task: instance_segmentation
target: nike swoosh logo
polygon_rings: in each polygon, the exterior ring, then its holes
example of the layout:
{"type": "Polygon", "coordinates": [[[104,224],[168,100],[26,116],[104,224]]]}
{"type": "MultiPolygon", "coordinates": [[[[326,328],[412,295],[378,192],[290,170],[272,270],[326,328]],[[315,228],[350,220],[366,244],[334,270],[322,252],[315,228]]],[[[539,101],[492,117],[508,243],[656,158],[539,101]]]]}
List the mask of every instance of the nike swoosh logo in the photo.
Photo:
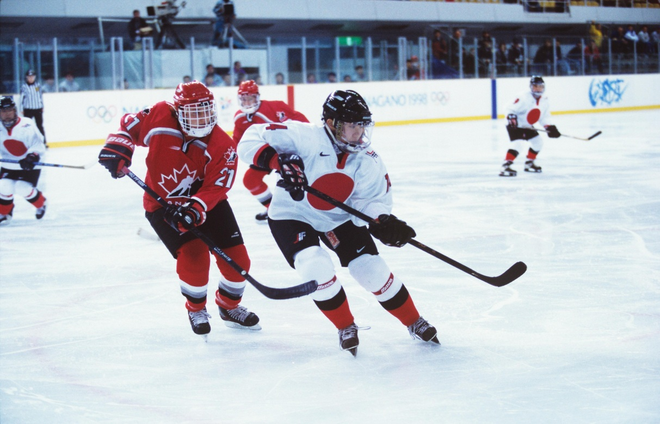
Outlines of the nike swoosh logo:
{"type": "Polygon", "coordinates": [[[359,249],[357,249],[357,253],[361,253],[365,248],[367,246],[364,246],[359,249]]]}
{"type": "Polygon", "coordinates": [[[330,154],[327,154],[322,152],[321,151],[320,156],[325,157],[330,156],[330,154]]]}

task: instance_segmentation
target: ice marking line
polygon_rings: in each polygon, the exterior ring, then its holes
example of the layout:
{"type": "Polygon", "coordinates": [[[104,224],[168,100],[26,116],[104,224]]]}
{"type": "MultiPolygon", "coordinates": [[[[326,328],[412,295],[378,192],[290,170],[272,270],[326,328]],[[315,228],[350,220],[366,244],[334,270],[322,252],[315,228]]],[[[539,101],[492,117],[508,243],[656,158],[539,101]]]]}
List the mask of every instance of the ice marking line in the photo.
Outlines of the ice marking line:
{"type": "Polygon", "coordinates": [[[519,292],[511,287],[506,287],[511,293],[510,297],[495,304],[490,308],[482,313],[481,315],[485,317],[485,318],[489,318],[493,319],[496,317],[492,317],[491,314],[492,313],[503,308],[505,306],[519,301],[519,292]]]}

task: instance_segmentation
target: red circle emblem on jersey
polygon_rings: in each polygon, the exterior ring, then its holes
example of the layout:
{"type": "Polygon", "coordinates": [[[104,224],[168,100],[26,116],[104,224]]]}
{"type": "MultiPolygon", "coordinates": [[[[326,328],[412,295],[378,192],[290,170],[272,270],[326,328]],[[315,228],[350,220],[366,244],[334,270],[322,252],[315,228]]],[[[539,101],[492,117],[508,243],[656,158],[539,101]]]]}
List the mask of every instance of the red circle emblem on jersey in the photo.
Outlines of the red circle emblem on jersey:
{"type": "MultiPolygon", "coordinates": [[[[312,187],[342,202],[346,201],[353,190],[354,186],[354,181],[348,175],[341,173],[334,173],[324,175],[312,183],[312,187]]],[[[307,193],[307,198],[311,206],[319,210],[330,210],[334,208],[334,206],[318,198],[312,194],[307,193]]]]}
{"type": "Polygon", "coordinates": [[[27,148],[23,142],[13,139],[8,139],[4,141],[4,146],[7,151],[11,154],[15,156],[23,156],[27,152],[27,148]]]}
{"type": "Polygon", "coordinates": [[[536,124],[535,123],[539,120],[541,113],[540,109],[536,108],[534,108],[529,111],[527,115],[527,120],[530,125],[536,124]]]}

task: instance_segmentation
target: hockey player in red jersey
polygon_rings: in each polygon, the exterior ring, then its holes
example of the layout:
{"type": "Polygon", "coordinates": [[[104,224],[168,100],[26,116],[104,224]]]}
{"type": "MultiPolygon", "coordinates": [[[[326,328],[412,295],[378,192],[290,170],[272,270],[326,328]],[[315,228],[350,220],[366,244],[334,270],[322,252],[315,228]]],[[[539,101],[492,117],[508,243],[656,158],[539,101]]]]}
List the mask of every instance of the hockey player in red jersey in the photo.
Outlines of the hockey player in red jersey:
{"type": "MultiPolygon", "coordinates": [[[[303,114],[294,110],[282,101],[273,101],[261,100],[258,86],[254,80],[247,80],[240,84],[238,90],[238,99],[240,110],[236,112],[234,119],[234,127],[233,138],[237,144],[246,130],[252,125],[258,123],[278,123],[293,120],[303,122],[309,122],[303,114]]],[[[271,202],[272,194],[268,186],[264,181],[265,176],[269,174],[272,170],[260,168],[255,165],[250,165],[243,178],[243,184],[257,200],[267,208],[271,202]]],[[[258,220],[267,220],[267,209],[254,217],[258,220]]]]}
{"type": "Polygon", "coordinates": [[[419,314],[405,285],[389,268],[380,255],[372,236],[389,246],[403,246],[415,236],[415,231],[403,221],[391,215],[392,203],[391,184],[383,161],[370,146],[370,135],[373,124],[368,106],[362,97],[354,91],[337,90],[329,95],[323,106],[323,126],[292,121],[282,124],[254,125],[247,130],[238,146],[239,157],[247,163],[270,169],[278,169],[282,177],[274,191],[268,221],[272,233],[287,261],[305,281],[314,280],[319,282],[318,290],[310,295],[317,306],[338,330],[340,347],[356,355],[359,342],[358,331],[344,290],[335,273],[333,261],[327,251],[319,246],[321,242],[338,256],[341,266],[346,267],[357,282],[374,295],[384,309],[406,326],[411,336],[425,342],[438,343],[437,330],[419,314]],[[328,194],[371,217],[377,217],[378,222],[367,227],[365,222],[305,192],[303,187],[307,184],[328,194]]]}
{"type": "Polygon", "coordinates": [[[19,163],[4,162],[0,170],[0,223],[8,224],[13,217],[14,201],[14,194],[21,195],[36,208],[35,215],[37,219],[42,219],[46,211],[46,199],[41,191],[36,188],[40,177],[41,169],[35,169],[35,164],[45,152],[44,138],[32,119],[18,116],[16,104],[11,96],[0,97],[0,118],[2,122],[0,129],[0,158],[16,161],[19,163]]]}
{"type": "Polygon", "coordinates": [[[561,136],[556,126],[551,124],[549,102],[545,92],[544,80],[539,76],[532,76],[530,83],[530,90],[523,91],[507,109],[507,129],[511,142],[499,175],[505,177],[515,177],[518,172],[511,168],[516,158],[525,146],[525,141],[529,141],[530,145],[526,158],[525,167],[525,172],[541,173],[542,168],[534,163],[543,145],[543,140],[539,135],[538,131],[534,130],[534,124],[539,123],[547,130],[549,138],[557,138],[561,136]]]}
{"type": "MultiPolygon", "coordinates": [[[[236,144],[217,124],[217,113],[213,93],[198,81],[180,84],[176,89],[173,103],[163,101],[139,112],[122,116],[119,130],[109,135],[99,155],[99,163],[107,168],[113,178],[123,177],[122,168],[130,166],[135,146],[148,146],[146,184],[171,205],[164,208],[146,192],[143,200],[146,216],[154,230],[176,260],[176,270],[180,280],[181,293],[187,299],[185,304],[193,331],[197,334],[204,335],[210,332],[209,315],[206,309],[207,287],[211,260],[208,246],[187,230],[195,228],[204,233],[242,268],[249,272],[250,261],[241,233],[227,198],[227,192],[231,189],[237,170],[236,144]]],[[[256,330],[261,329],[258,316],[240,305],[246,283],[244,278],[213,252],[221,276],[215,298],[222,320],[230,327],[256,330]]]]}

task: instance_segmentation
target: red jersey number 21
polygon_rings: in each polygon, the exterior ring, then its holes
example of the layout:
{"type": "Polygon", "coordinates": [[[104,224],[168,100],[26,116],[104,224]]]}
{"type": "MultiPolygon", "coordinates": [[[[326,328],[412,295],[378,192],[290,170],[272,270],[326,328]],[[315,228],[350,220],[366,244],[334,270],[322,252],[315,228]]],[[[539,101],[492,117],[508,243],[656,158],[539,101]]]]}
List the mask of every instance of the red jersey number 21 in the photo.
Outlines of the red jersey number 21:
{"type": "Polygon", "coordinates": [[[215,185],[229,189],[231,188],[234,180],[235,174],[235,169],[223,168],[220,173],[222,175],[216,180],[215,185]]]}

